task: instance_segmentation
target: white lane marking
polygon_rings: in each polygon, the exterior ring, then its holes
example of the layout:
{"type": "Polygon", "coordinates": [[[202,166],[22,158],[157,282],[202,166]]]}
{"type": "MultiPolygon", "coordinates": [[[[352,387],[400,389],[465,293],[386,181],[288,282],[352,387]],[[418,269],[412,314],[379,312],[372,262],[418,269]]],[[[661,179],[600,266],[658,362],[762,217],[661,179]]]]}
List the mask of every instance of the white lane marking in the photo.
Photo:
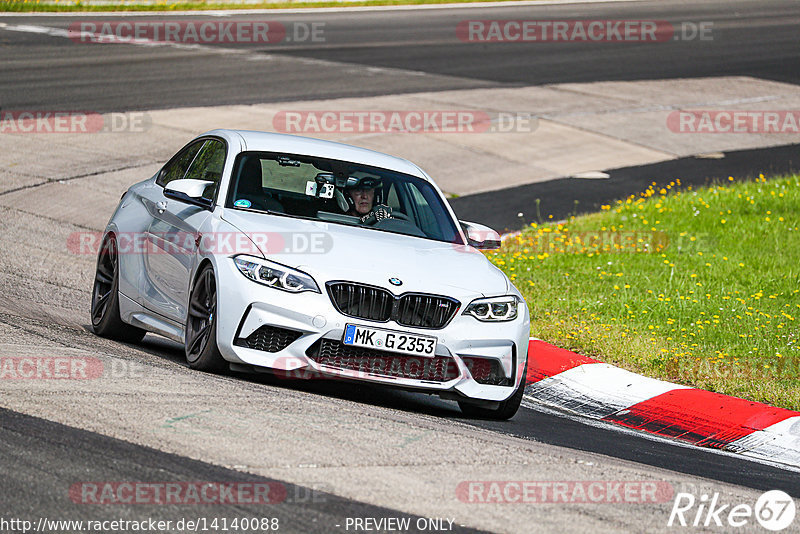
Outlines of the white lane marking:
{"type": "Polygon", "coordinates": [[[0,22],[0,28],[15,31],[32,33],[47,34],[60,37],[69,37],[69,31],[60,29],[48,27],[31,25],[19,25],[11,26],[4,23],[0,22]]]}
{"type": "Polygon", "coordinates": [[[445,9],[470,9],[516,7],[582,4],[625,3],[639,2],[645,0],[525,0],[521,1],[476,2],[443,4],[415,5],[361,6],[323,7],[270,9],[240,9],[218,10],[176,11],[141,11],[77,12],[25,12],[3,13],[3,17],[72,17],[79,16],[106,17],[155,16],[179,16],[202,15],[224,17],[235,15],[294,14],[315,13],[338,13],[374,11],[399,11],[445,9]]]}
{"type": "MultiPolygon", "coordinates": [[[[141,39],[141,40],[118,41],[111,43],[85,43],[96,46],[102,46],[105,44],[113,44],[117,45],[122,44],[149,47],[165,46],[183,50],[196,50],[219,53],[220,54],[247,54],[249,51],[245,49],[236,49],[197,44],[189,44],[170,41],[154,41],[141,39]]],[[[12,25],[0,22],[0,28],[9,31],[42,34],[58,37],[73,39],[77,38],[76,34],[64,29],[42,26],[24,24],[20,25],[12,25]]],[[[265,57],[269,58],[272,56],[266,55],[265,57]]]]}
{"type": "MultiPolygon", "coordinates": [[[[241,48],[229,48],[198,44],[189,44],[166,41],[132,40],[109,43],[151,47],[164,46],[184,50],[191,50],[208,53],[237,55],[251,61],[271,61],[277,59],[287,59],[299,64],[316,66],[354,69],[367,72],[369,74],[394,74],[404,76],[430,76],[427,72],[388,67],[378,67],[353,63],[325,60],[303,57],[293,57],[283,56],[279,53],[273,54],[264,54],[241,48]]],[[[14,25],[0,22],[0,30],[42,34],[58,37],[74,39],[75,35],[64,29],[26,24],[14,25]]],[[[459,78],[454,76],[442,75],[436,75],[442,78],[459,78]]],[[[94,46],[102,46],[106,43],[88,43],[94,46]]]]}
{"type": "MultiPolygon", "coordinates": [[[[25,24],[13,25],[0,22],[0,29],[9,31],[50,35],[54,37],[69,38],[74,38],[74,33],[72,36],[69,30],[44,26],[25,24]]],[[[193,46],[195,45],[185,45],[180,43],[158,42],[140,40],[138,41],[130,41],[123,43],[113,43],[116,44],[131,44],[141,46],[175,45],[179,48],[193,46]]]]}
{"type": "Polygon", "coordinates": [[[689,389],[689,387],[658,380],[633,373],[606,363],[586,363],[531,384],[526,389],[526,396],[541,402],[559,407],[592,418],[599,419],[630,407],[638,403],[675,389],[689,389]]]}
{"type": "Polygon", "coordinates": [[[589,418],[585,416],[543,405],[535,399],[530,399],[523,397],[522,407],[533,410],[544,414],[562,418],[595,428],[612,431],[635,436],[655,442],[724,456],[732,458],[736,458],[793,472],[800,473],[800,467],[795,465],[783,463],[779,460],[754,455],[750,456],[720,449],[700,447],[668,438],[660,435],[630,428],[606,421],[589,418]]]}

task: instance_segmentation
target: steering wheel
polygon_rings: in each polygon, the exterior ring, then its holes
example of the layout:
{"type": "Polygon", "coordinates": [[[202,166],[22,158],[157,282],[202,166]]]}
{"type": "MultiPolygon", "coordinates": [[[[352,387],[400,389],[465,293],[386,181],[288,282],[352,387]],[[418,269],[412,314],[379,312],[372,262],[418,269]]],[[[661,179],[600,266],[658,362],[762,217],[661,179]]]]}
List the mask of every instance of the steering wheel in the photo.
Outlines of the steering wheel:
{"type": "Polygon", "coordinates": [[[390,218],[393,218],[406,221],[410,221],[410,217],[406,214],[401,212],[394,211],[390,214],[390,218]]]}

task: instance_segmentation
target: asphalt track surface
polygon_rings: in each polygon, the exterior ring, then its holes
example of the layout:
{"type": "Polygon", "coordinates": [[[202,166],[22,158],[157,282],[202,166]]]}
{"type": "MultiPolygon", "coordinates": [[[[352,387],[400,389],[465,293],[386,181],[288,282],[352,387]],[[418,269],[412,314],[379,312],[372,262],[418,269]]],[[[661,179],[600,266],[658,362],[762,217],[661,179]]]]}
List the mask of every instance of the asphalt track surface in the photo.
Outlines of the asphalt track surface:
{"type": "MultiPolygon", "coordinates": [[[[296,25],[324,24],[324,42],[295,42],[203,45],[201,50],[73,43],[61,36],[0,30],[0,109],[83,110],[102,112],[352,97],[483,87],[510,87],[556,83],[743,75],[800,84],[800,45],[795,38],[800,16],[796,1],[770,0],[763,2],[629,2],[567,5],[390,11],[231,15],[231,20],[265,20],[281,22],[292,36],[296,25]],[[573,18],[664,20],[675,26],[710,24],[713,40],[674,40],[661,43],[465,43],[458,39],[455,29],[464,20],[507,19],[563,20],[573,18]]],[[[479,222],[508,232],[552,214],[556,220],[597,209],[601,205],[643,189],[653,181],[660,184],[679,178],[686,184],[698,185],[729,176],[743,178],[767,171],[792,172],[800,166],[797,146],[733,152],[721,160],[680,159],[672,162],[614,170],[611,180],[589,181],[568,178],[455,199],[450,201],[460,218],[479,222]],[[532,207],[540,199],[539,214],[532,207]]],[[[5,24],[67,29],[72,22],[109,20],[99,14],[58,17],[38,16],[5,17],[5,24]]],[[[167,16],[132,14],[124,20],[166,20],[167,16]]],[[[209,16],[170,16],[168,20],[207,20],[209,16]]]]}
{"type": "Polygon", "coordinates": [[[762,174],[769,176],[794,174],[800,171],[800,144],[726,152],[722,158],[687,157],[651,164],[608,170],[606,179],[590,179],[569,177],[449,199],[450,204],[460,219],[479,222],[501,231],[514,231],[532,223],[541,223],[550,220],[565,220],[574,215],[599,211],[602,206],[644,190],[654,182],[660,187],[680,179],[681,187],[694,187],[724,182],[730,177],[738,180],[755,178],[762,174]],[[536,210],[537,198],[539,202],[538,214],[536,210]]]}
{"type": "MultiPolygon", "coordinates": [[[[138,521],[143,520],[142,507],[147,508],[147,517],[157,521],[172,521],[174,526],[182,519],[195,520],[202,517],[210,525],[214,519],[253,518],[277,518],[281,531],[317,533],[329,532],[344,525],[347,517],[385,518],[403,516],[415,523],[418,517],[338,497],[315,488],[302,487],[223,468],[44,420],[0,409],[0,460],[0,474],[4,482],[3,512],[6,517],[29,511],[37,517],[100,521],[124,519],[138,521]],[[163,482],[223,481],[249,488],[257,484],[267,485],[277,496],[274,503],[253,505],[237,503],[208,505],[160,504],[113,507],[83,504],[78,490],[68,501],[62,493],[54,493],[52,488],[69,487],[78,481],[117,480],[163,482]]],[[[479,532],[481,531],[454,525],[454,532],[479,532]]]]}
{"type": "MultiPolygon", "coordinates": [[[[693,43],[671,42],[659,46],[655,61],[650,47],[607,43],[606,48],[576,44],[464,44],[454,37],[453,26],[460,20],[532,18],[532,9],[518,7],[388,12],[270,15],[269,20],[326,22],[327,41],[318,45],[290,44],[260,49],[266,61],[238,60],[234,54],[130,47],[77,45],[52,36],[0,30],[0,106],[4,109],[56,109],[113,111],[389,94],[427,90],[511,86],[577,81],[622,80],[723,75],[748,75],[794,83],[800,83],[800,47],[795,36],[800,19],[796,2],[692,2],[543,6],[535,10],[536,18],[632,18],[714,22],[715,40],[698,49],[693,43]]],[[[78,507],[53,490],[80,480],[196,480],[265,481],[263,478],[3,409],[0,413],[0,472],[7,488],[0,509],[5,516],[19,514],[100,518],[93,507],[78,507]]],[[[511,422],[466,421],[451,402],[368,386],[343,389],[334,384],[278,383],[268,377],[236,375],[243,387],[277,388],[355,404],[367,413],[375,406],[407,414],[433,417],[442,427],[467,424],[505,436],[607,456],[621,461],[758,490],[781,489],[800,498],[800,477],[796,472],[605,428],[594,427],[525,407],[511,422]]],[[[760,173],[770,161],[777,169],[796,170],[796,146],[731,155],[722,160],[691,161],[698,174],[685,174],[689,162],[683,160],[612,172],[610,180],[567,184],[585,196],[564,196],[562,181],[523,187],[525,198],[542,198],[542,215],[566,216],[641,189],[640,184],[682,178],[683,183],[702,183],[710,177],[760,173]],[[597,197],[598,186],[607,196],[597,197]]],[[[287,515],[295,531],[330,531],[330,524],[347,516],[399,516],[400,512],[326,494],[321,503],[295,502],[288,508],[213,510],[213,514],[287,515]]],[[[88,323],[86,316],[74,319],[71,332],[22,301],[0,316],[0,327],[20,329],[49,342],[91,347],[93,336],[74,326],[88,323]]],[[[527,210],[514,208],[521,191],[508,190],[489,197],[464,197],[453,201],[456,211],[502,213],[525,211],[522,221],[500,215],[485,221],[508,229],[533,220],[527,210]]],[[[120,357],[151,359],[163,366],[183,365],[178,348],[148,337],[142,347],[120,347],[120,357]]],[[[5,24],[33,24],[63,28],[72,20],[64,17],[8,17],[5,24]]],[[[183,517],[196,510],[160,508],[155,512],[166,518],[183,517]]],[[[113,514],[140,518],[143,509],[134,506],[117,506],[113,514]]],[[[305,487],[288,484],[289,494],[308,494],[305,487]]],[[[3,303],[18,297],[3,284],[3,303]]]]}
{"type": "MultiPolygon", "coordinates": [[[[148,110],[188,106],[239,104],[382,95],[408,92],[614,80],[635,80],[743,75],[794,83],[800,82],[800,46],[796,40],[800,11],[792,0],[632,2],[540,6],[347,12],[292,14],[232,15],[231,20],[275,20],[292,29],[294,24],[324,23],[324,42],[293,42],[208,45],[205,51],[72,43],[62,37],[0,30],[0,107],[4,109],[56,109],[106,111],[148,110]],[[455,29],[460,21],[480,19],[559,19],[664,20],[679,28],[682,23],[712,23],[712,41],[674,40],[661,43],[465,43],[458,39],[455,29]],[[213,49],[249,49],[257,58],[215,53],[213,49]]],[[[2,20],[9,25],[29,24],[66,29],[72,21],[103,20],[102,14],[61,17],[6,17],[2,20]]],[[[162,15],[125,15],[125,21],[163,19],[162,15]]],[[[208,19],[208,16],[172,17],[168,20],[208,19]]]]}
{"type": "MultiPolygon", "coordinates": [[[[0,471],[6,490],[0,510],[6,516],[13,516],[103,520],[122,518],[140,520],[144,517],[176,521],[183,518],[279,517],[283,530],[293,532],[329,532],[348,517],[418,517],[400,511],[342,498],[321,490],[254,475],[119,440],[4,409],[0,409],[0,471]],[[286,500],[274,505],[218,505],[212,506],[119,504],[109,507],[87,505],[67,499],[64,489],[82,481],[141,481],[145,482],[220,481],[236,483],[278,483],[286,488],[286,500]]],[[[728,454],[723,455],[621,431],[612,427],[592,427],[577,421],[525,407],[509,422],[497,422],[463,419],[456,405],[433,397],[366,385],[346,386],[338,382],[288,381],[269,376],[234,373],[232,378],[244,387],[251,386],[306,393],[335,402],[355,403],[368,413],[377,407],[412,416],[430,417],[444,425],[459,423],[495,432],[500,435],[609,457],[666,470],[706,480],[713,489],[715,481],[759,490],[780,489],[800,499],[800,476],[797,472],[757,463],[728,454]]],[[[135,360],[143,357],[159,365],[182,363],[182,349],[174,343],[149,335],[141,345],[119,346],[135,360]]],[[[1,325],[19,327],[38,336],[54,336],[70,347],[87,346],[93,342],[90,332],[72,333],[43,324],[32,328],[30,320],[3,315],[1,325]]],[[[475,531],[459,527],[456,532],[475,531]]]]}

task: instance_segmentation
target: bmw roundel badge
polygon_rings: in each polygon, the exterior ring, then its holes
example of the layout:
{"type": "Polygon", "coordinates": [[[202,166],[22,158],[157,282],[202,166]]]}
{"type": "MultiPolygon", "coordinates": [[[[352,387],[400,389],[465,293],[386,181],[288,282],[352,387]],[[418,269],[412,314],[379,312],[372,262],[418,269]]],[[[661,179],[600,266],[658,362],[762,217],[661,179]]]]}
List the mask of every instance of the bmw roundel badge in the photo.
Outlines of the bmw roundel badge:
{"type": "Polygon", "coordinates": [[[390,277],[389,281],[392,285],[396,286],[400,286],[403,282],[398,278],[395,277],[391,278],[390,277]]]}

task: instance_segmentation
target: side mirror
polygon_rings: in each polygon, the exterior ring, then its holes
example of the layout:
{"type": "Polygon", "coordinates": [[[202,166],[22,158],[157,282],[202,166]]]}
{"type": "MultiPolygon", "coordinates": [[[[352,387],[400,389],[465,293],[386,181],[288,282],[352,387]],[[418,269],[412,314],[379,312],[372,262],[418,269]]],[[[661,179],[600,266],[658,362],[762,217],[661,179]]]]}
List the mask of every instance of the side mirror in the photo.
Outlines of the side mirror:
{"type": "Polygon", "coordinates": [[[170,182],[164,187],[164,196],[171,198],[199,206],[208,209],[212,207],[212,200],[203,196],[206,190],[210,186],[214,186],[215,182],[203,180],[189,179],[178,179],[170,182]]]}
{"type": "Polygon", "coordinates": [[[468,244],[478,249],[487,250],[498,249],[501,245],[500,235],[495,230],[483,225],[471,222],[463,221],[459,221],[463,230],[467,237],[468,244]]]}

